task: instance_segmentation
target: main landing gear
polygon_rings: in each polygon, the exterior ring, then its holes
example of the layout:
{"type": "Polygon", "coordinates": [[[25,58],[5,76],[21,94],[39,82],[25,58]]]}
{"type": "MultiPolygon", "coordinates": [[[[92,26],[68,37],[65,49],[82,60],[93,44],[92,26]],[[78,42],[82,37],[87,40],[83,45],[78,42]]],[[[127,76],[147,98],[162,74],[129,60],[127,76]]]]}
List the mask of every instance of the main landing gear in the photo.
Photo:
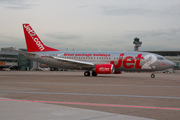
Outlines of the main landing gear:
{"type": "Polygon", "coordinates": [[[155,76],[154,71],[151,75],[151,78],[155,78],[155,76]]]}
{"type": "Polygon", "coordinates": [[[90,72],[89,71],[85,71],[84,74],[84,76],[90,76],[90,72]]]}
{"type": "Polygon", "coordinates": [[[96,72],[94,71],[92,71],[92,76],[97,76],[96,72]]]}
{"type": "MultiPolygon", "coordinates": [[[[89,71],[85,71],[84,74],[84,76],[90,76],[90,72],[89,71]]],[[[94,71],[92,71],[92,76],[97,76],[96,72],[94,71]]]]}

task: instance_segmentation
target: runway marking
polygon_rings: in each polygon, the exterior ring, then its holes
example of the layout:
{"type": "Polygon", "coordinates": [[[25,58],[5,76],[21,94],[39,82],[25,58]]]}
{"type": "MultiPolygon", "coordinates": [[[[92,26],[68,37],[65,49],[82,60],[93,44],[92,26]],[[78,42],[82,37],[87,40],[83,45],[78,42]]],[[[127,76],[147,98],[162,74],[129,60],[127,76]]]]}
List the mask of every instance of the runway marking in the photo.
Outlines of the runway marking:
{"type": "Polygon", "coordinates": [[[180,82],[180,80],[174,79],[172,79],[172,81],[176,81],[180,82]]]}
{"type": "Polygon", "coordinates": [[[180,97],[173,97],[159,96],[149,96],[135,95],[119,95],[105,94],[93,94],[79,93],[60,93],[46,92],[32,92],[18,91],[0,91],[0,93],[24,93],[28,94],[26,93],[33,94],[47,94],[62,95],[75,95],[90,96],[98,96],[113,97],[129,97],[144,98],[159,98],[174,99],[180,99],[180,97]]]}
{"type": "Polygon", "coordinates": [[[63,104],[78,105],[94,106],[98,106],[111,107],[116,107],[131,108],[136,108],[149,109],[164,110],[173,110],[180,111],[180,108],[174,108],[166,107],[162,107],[146,106],[139,106],[129,105],[125,105],[109,104],[104,104],[90,103],[86,103],[70,102],[66,102],[50,101],[46,101],[30,100],[25,100],[9,99],[0,99],[0,101],[17,101],[26,102],[30,102],[45,103],[50,103],[63,104]]]}
{"type": "Polygon", "coordinates": [[[171,87],[176,88],[180,88],[180,86],[163,86],[149,85],[123,85],[109,84],[85,84],[71,83],[44,83],[30,82],[0,82],[1,83],[8,83],[23,84],[53,84],[57,85],[55,84],[64,85],[87,85],[102,86],[110,86],[125,87],[163,87],[161,88],[166,87],[173,88],[171,87]]]}

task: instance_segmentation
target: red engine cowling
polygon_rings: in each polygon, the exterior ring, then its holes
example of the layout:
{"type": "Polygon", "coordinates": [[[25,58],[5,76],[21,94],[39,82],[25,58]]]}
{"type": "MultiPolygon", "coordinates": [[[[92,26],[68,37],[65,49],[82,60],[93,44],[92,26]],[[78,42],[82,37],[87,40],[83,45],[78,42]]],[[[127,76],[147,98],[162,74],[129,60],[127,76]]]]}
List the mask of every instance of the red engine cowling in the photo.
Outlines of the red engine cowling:
{"type": "Polygon", "coordinates": [[[115,71],[114,74],[122,74],[122,71],[115,71]]]}
{"type": "Polygon", "coordinates": [[[115,71],[114,65],[112,64],[98,64],[100,65],[96,65],[95,70],[96,74],[113,74],[115,71]]]}

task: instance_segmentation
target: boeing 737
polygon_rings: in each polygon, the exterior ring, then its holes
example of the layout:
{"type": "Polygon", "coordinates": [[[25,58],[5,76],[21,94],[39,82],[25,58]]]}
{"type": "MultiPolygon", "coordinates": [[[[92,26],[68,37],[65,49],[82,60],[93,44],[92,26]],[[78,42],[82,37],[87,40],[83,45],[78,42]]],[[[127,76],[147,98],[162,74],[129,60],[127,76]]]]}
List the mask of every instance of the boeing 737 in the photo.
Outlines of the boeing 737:
{"type": "Polygon", "coordinates": [[[90,71],[92,74],[92,76],[97,76],[97,74],[121,74],[121,71],[139,71],[137,72],[143,71],[152,72],[151,77],[155,78],[154,71],[161,71],[170,68],[174,67],[174,63],[168,60],[167,60],[162,56],[156,54],[144,52],[132,52],[110,51],[86,51],[88,52],[82,51],[61,51],[57,49],[52,48],[45,45],[43,43],[29,24],[23,24],[24,33],[27,47],[27,52],[23,51],[13,50],[14,51],[24,54],[25,57],[31,60],[48,65],[53,67],[67,69],[81,70],[85,70],[84,75],[85,76],[90,76],[90,71]]]}

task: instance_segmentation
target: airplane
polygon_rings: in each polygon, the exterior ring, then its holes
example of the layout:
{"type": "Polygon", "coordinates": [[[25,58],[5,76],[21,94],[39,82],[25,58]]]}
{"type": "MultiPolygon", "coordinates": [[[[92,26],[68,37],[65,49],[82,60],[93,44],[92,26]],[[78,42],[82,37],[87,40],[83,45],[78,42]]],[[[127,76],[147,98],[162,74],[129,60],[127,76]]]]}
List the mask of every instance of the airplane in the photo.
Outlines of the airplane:
{"type": "Polygon", "coordinates": [[[65,51],[61,51],[45,45],[44,44],[29,24],[23,24],[23,28],[27,47],[27,51],[11,50],[14,51],[24,54],[25,57],[31,60],[48,65],[53,67],[66,69],[79,70],[85,70],[84,75],[85,76],[90,76],[90,70],[92,76],[97,76],[97,74],[121,74],[122,72],[123,71],[152,72],[151,77],[151,78],[155,78],[155,76],[154,72],[157,71],[161,71],[169,68],[173,68],[174,67],[174,63],[166,59],[162,56],[156,54],[144,52],[137,52],[115,51],[65,51]]]}

